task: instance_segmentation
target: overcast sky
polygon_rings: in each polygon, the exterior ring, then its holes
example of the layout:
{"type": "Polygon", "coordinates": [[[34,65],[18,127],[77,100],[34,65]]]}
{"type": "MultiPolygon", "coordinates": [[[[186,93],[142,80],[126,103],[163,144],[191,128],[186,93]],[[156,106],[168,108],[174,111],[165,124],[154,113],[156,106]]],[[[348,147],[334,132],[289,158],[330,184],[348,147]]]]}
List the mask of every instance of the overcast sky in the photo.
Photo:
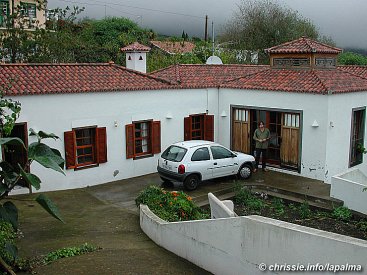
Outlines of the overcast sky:
{"type": "MultiPolygon", "coordinates": [[[[151,28],[157,32],[164,34],[181,36],[183,29],[191,36],[195,36],[204,37],[204,31],[205,15],[209,15],[210,33],[212,20],[217,34],[223,25],[230,19],[237,6],[242,0],[187,0],[183,1],[173,0],[48,0],[48,8],[74,6],[85,7],[85,11],[81,15],[93,18],[102,18],[106,15],[113,16],[129,17],[143,27],[151,28]]],[[[366,30],[367,24],[367,0],[277,0],[277,1],[294,10],[296,10],[303,16],[312,20],[319,29],[322,34],[329,36],[336,42],[338,47],[350,47],[367,48],[367,34],[366,30]]]]}

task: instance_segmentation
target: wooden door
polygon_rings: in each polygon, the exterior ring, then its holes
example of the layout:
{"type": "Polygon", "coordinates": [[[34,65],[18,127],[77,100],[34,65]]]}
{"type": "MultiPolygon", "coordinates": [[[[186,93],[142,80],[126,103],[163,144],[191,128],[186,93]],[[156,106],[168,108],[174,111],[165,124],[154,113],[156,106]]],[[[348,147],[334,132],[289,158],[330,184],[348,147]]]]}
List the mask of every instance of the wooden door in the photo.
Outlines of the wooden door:
{"type": "Polygon", "coordinates": [[[250,114],[249,110],[243,109],[234,109],[233,114],[233,121],[232,144],[232,150],[237,151],[245,153],[250,153],[250,114]]]}
{"type": "Polygon", "coordinates": [[[300,131],[300,115],[296,113],[283,113],[282,118],[281,140],[282,139],[280,154],[281,158],[281,165],[286,166],[297,168],[299,163],[299,153],[300,131]]]}

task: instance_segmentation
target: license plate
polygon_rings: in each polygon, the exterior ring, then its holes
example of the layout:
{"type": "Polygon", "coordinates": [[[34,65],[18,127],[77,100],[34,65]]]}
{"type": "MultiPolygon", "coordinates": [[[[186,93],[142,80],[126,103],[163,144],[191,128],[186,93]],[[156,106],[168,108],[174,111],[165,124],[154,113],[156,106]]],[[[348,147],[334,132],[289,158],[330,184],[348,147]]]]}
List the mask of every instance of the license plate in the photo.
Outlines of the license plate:
{"type": "Polygon", "coordinates": [[[170,171],[172,170],[172,165],[167,165],[169,164],[162,163],[162,168],[170,171]]]}

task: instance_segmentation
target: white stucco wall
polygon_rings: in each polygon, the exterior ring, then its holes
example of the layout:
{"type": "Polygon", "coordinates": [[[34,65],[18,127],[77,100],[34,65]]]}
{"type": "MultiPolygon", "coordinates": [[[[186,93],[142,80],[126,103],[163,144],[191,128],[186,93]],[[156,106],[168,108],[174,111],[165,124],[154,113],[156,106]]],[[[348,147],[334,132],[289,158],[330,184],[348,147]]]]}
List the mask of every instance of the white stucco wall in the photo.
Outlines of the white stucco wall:
{"type": "MultiPolygon", "coordinates": [[[[306,266],[310,264],[331,264],[335,265],[350,264],[362,265],[363,271],[367,268],[366,264],[367,252],[367,241],[327,232],[258,216],[247,216],[218,219],[168,223],[160,219],[151,212],[148,207],[140,205],[140,225],[143,231],[157,244],[207,270],[213,273],[222,275],[231,274],[264,274],[259,268],[259,264],[263,263],[267,266],[278,264],[286,264],[293,265],[302,264],[306,266]]],[[[290,272],[273,272],[267,271],[265,274],[298,274],[290,272]]],[[[351,272],[345,273],[341,272],[337,274],[362,274],[359,272],[351,272]]],[[[316,272],[302,272],[302,274],[313,274],[316,272]]]]}
{"type": "Polygon", "coordinates": [[[349,208],[367,215],[367,191],[363,191],[367,186],[367,179],[366,175],[361,172],[358,168],[353,168],[347,172],[332,177],[331,182],[331,187],[330,196],[344,201],[344,205],[349,208]]]}
{"type": "Polygon", "coordinates": [[[224,111],[227,113],[227,117],[220,117],[221,123],[219,130],[218,141],[226,146],[230,146],[231,141],[230,132],[231,106],[240,106],[261,109],[287,110],[302,111],[302,122],[301,135],[302,140],[301,163],[301,175],[307,177],[325,181],[325,164],[326,148],[328,125],[328,96],[299,93],[275,92],[266,91],[250,90],[221,89],[219,95],[219,115],[224,111]],[[315,119],[318,123],[320,127],[311,127],[315,119]]]}
{"type": "MultiPolygon", "coordinates": [[[[328,97],[328,109],[329,125],[327,128],[327,143],[326,141],[327,151],[326,159],[327,167],[326,169],[327,173],[327,180],[330,181],[331,177],[346,171],[349,169],[350,149],[351,134],[352,112],[353,108],[366,107],[367,103],[367,92],[357,92],[359,93],[335,94],[328,97]],[[332,122],[334,127],[330,127],[330,122],[332,122]]],[[[359,169],[367,175],[366,155],[364,155],[364,163],[352,167],[359,169]]],[[[364,142],[364,146],[367,147],[366,137],[367,131],[367,124],[366,122],[364,131],[365,135],[364,142]]]]}
{"type": "Polygon", "coordinates": [[[146,52],[126,52],[126,68],[138,71],[144,73],[146,73],[146,52]],[[140,57],[142,57],[142,60],[140,60],[140,57]],[[130,57],[130,61],[129,59],[130,57]]]}
{"type": "MultiPolygon", "coordinates": [[[[37,96],[25,96],[13,97],[13,99],[20,101],[22,105],[22,110],[18,122],[28,122],[28,129],[32,128],[38,131],[52,132],[59,136],[62,140],[54,141],[48,141],[48,144],[57,149],[65,156],[64,149],[64,131],[70,131],[74,127],[90,126],[107,127],[107,162],[96,167],[74,171],[73,169],[65,170],[66,176],[41,167],[36,163],[32,164],[31,171],[39,176],[42,180],[41,191],[68,189],[94,185],[155,172],[158,158],[158,154],[150,157],[135,160],[126,158],[125,125],[139,120],[152,119],[161,121],[161,144],[162,151],[171,143],[183,140],[184,126],[184,117],[193,114],[206,112],[217,115],[217,89],[212,89],[202,90],[174,90],[140,91],[76,94],[61,94],[37,96]],[[115,170],[119,171],[117,177],[112,176],[115,170]],[[117,120],[117,128],[113,125],[117,120]],[[173,118],[165,118],[169,115],[173,118]]],[[[29,142],[35,141],[30,137],[29,142]]]]}

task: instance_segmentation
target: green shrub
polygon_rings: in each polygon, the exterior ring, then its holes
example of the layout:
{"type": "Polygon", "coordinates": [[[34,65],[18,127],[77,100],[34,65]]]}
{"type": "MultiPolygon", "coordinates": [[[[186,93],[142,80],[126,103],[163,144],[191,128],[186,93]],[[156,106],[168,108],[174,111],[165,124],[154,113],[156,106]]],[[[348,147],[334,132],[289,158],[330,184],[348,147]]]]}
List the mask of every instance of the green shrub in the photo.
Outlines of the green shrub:
{"type": "Polygon", "coordinates": [[[153,185],[148,187],[141,191],[135,201],[138,207],[141,203],[147,205],[152,212],[162,219],[171,222],[176,221],[195,220],[208,218],[210,216],[194,204],[191,197],[180,191],[177,192],[175,191],[170,192],[153,185]]]}
{"type": "Polygon", "coordinates": [[[352,217],[352,213],[350,209],[346,207],[342,206],[338,207],[333,210],[333,214],[332,214],[334,218],[340,220],[345,221],[349,221],[352,217]]]}
{"type": "Polygon", "coordinates": [[[298,209],[297,209],[301,218],[304,219],[309,218],[311,215],[311,211],[309,207],[309,205],[307,201],[304,201],[303,203],[299,205],[298,209]]]}
{"type": "Polygon", "coordinates": [[[355,225],[359,228],[359,229],[367,233],[367,220],[363,220],[359,222],[355,225]]]}
{"type": "Polygon", "coordinates": [[[241,187],[240,189],[236,184],[235,189],[235,191],[234,202],[241,205],[246,206],[250,209],[253,210],[258,211],[264,208],[265,204],[263,200],[253,195],[249,189],[241,187]]]}

